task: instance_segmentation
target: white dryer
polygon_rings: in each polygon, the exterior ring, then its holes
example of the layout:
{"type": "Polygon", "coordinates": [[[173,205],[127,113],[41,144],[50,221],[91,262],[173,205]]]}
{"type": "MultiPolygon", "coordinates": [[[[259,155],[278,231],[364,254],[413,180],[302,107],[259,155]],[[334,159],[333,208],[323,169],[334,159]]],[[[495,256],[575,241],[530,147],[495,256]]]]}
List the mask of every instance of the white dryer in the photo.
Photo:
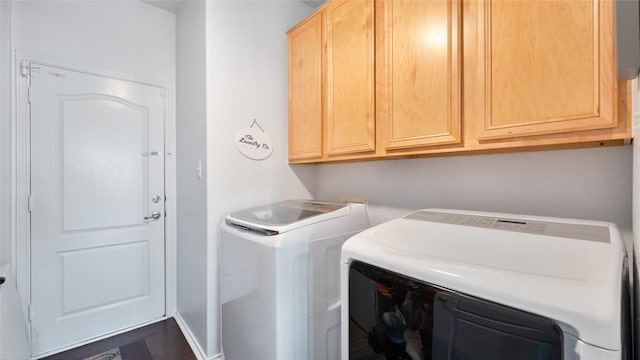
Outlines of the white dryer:
{"type": "Polygon", "coordinates": [[[334,360],[340,357],[340,248],[349,237],[370,226],[365,204],[320,202],[304,200],[290,200],[236,212],[229,214],[221,228],[221,291],[222,313],[222,345],[226,360],[301,360],[305,359],[334,360]]]}
{"type": "Polygon", "coordinates": [[[341,257],[342,321],[342,360],[390,358],[401,359],[626,359],[629,355],[629,336],[630,316],[626,253],[620,233],[614,224],[603,222],[428,208],[371,228],[353,237],[344,244],[341,257]]]}

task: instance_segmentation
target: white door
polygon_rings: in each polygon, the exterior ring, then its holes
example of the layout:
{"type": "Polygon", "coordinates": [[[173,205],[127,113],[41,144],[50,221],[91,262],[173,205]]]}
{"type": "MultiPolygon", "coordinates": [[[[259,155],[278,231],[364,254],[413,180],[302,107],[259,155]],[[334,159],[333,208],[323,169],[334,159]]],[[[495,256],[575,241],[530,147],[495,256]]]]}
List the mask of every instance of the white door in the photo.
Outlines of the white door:
{"type": "Polygon", "coordinates": [[[32,355],[38,355],[160,317],[165,315],[164,248],[164,88],[35,64],[31,64],[30,94],[31,112],[31,287],[32,355]],[[157,219],[150,218],[155,212],[157,219]]]}

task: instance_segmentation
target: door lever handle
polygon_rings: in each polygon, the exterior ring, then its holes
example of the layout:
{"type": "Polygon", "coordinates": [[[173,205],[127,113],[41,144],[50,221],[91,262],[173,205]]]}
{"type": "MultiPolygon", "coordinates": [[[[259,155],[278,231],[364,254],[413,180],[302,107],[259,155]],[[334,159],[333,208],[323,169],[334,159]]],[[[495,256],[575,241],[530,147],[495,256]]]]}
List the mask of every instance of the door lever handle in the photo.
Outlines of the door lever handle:
{"type": "Polygon", "coordinates": [[[140,154],[143,156],[156,156],[160,154],[158,151],[152,151],[150,152],[144,152],[140,154]]]}
{"type": "Polygon", "coordinates": [[[157,211],[156,211],[152,213],[150,217],[144,217],[144,220],[148,221],[149,220],[156,220],[160,218],[161,217],[161,213],[157,211]]]}

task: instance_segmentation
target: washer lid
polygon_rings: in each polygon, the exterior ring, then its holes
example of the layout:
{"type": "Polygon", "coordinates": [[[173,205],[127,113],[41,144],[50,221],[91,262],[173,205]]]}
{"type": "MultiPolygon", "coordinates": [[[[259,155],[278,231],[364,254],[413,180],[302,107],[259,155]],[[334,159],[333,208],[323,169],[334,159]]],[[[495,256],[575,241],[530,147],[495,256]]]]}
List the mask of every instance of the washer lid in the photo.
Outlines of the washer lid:
{"type": "Polygon", "coordinates": [[[231,213],[225,218],[225,222],[247,228],[266,235],[274,235],[319,222],[334,218],[348,215],[351,213],[349,204],[342,204],[330,203],[307,200],[289,200],[252,208],[231,213]]]}
{"type": "Polygon", "coordinates": [[[342,248],[342,263],[358,260],[443,287],[550,318],[556,321],[563,330],[587,343],[611,350],[619,350],[621,346],[621,294],[625,253],[621,236],[614,223],[452,210],[432,209],[419,211],[399,219],[395,219],[364,231],[348,240],[342,248]]]}

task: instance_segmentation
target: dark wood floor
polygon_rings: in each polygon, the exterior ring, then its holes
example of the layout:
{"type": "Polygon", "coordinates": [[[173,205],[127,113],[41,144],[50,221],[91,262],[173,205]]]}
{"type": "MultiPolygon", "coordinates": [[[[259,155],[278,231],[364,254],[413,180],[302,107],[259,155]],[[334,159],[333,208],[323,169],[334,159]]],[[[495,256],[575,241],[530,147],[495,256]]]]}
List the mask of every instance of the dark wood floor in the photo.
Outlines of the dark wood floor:
{"type": "Polygon", "coordinates": [[[175,320],[172,318],[102,340],[57,354],[45,358],[42,360],[81,360],[91,356],[96,355],[114,348],[126,345],[140,340],[144,340],[153,360],[197,360],[177,324],[175,320]]]}

